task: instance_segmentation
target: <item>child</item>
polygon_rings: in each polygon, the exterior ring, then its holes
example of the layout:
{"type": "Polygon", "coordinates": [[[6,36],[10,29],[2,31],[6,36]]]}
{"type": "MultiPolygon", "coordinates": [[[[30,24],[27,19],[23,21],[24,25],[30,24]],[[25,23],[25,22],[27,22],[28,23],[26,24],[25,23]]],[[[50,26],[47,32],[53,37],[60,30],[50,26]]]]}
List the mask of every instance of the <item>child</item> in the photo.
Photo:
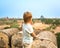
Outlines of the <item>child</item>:
{"type": "Polygon", "coordinates": [[[36,38],[36,36],[33,30],[32,23],[32,14],[29,12],[25,12],[23,15],[24,23],[22,27],[23,33],[23,44],[24,48],[31,48],[32,43],[33,41],[33,37],[36,38]]]}

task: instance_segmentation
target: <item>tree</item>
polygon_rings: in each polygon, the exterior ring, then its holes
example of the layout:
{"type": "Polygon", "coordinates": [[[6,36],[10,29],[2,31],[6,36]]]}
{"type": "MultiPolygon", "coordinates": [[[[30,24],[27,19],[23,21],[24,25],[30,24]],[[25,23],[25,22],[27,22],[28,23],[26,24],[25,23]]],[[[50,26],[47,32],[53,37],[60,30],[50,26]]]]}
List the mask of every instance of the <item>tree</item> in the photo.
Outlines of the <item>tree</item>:
{"type": "Polygon", "coordinates": [[[44,16],[42,14],[40,18],[42,23],[44,22],[44,16]]]}

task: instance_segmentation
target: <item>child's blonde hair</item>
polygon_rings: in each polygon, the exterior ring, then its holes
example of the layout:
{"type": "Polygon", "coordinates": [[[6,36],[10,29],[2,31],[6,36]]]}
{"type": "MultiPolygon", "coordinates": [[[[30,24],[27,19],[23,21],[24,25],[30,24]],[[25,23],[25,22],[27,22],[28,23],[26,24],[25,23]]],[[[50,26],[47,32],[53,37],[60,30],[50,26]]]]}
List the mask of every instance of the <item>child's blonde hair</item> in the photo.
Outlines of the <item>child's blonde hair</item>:
{"type": "Polygon", "coordinates": [[[32,16],[31,12],[25,12],[23,15],[24,22],[26,23],[30,21],[31,21],[32,16]]]}

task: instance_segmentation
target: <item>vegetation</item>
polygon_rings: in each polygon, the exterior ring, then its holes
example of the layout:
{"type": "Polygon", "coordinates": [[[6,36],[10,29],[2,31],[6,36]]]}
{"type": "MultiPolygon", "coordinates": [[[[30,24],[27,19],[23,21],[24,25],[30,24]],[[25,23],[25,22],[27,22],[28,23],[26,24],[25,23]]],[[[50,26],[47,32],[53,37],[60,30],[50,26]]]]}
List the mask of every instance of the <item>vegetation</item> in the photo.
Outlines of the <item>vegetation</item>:
{"type": "Polygon", "coordinates": [[[46,24],[51,24],[56,25],[60,25],[60,19],[47,19],[45,18],[40,21],[43,22],[46,24]]]}
{"type": "Polygon", "coordinates": [[[58,33],[56,34],[57,38],[57,42],[58,48],[60,48],[60,33],[58,33]]]}
{"type": "Polygon", "coordinates": [[[44,18],[42,19],[40,19],[42,23],[49,24],[51,24],[51,26],[45,29],[48,30],[55,29],[56,27],[60,25],[60,19],[52,19],[48,18],[50,19],[44,18]]]}
{"type": "Polygon", "coordinates": [[[17,21],[15,19],[9,20],[4,19],[0,19],[0,25],[5,25],[3,24],[9,25],[17,21]]]}
{"type": "Polygon", "coordinates": [[[44,30],[48,30],[49,31],[56,28],[56,25],[52,25],[48,27],[44,30]]]}
{"type": "Polygon", "coordinates": [[[5,28],[4,26],[4,29],[13,28],[18,28],[19,26],[17,22],[17,19],[5,19],[1,18],[0,21],[0,25],[10,25],[10,27],[6,26],[5,28]]]}
{"type": "Polygon", "coordinates": [[[12,23],[10,27],[13,28],[19,28],[19,25],[17,23],[13,23],[13,25],[12,23]]]}

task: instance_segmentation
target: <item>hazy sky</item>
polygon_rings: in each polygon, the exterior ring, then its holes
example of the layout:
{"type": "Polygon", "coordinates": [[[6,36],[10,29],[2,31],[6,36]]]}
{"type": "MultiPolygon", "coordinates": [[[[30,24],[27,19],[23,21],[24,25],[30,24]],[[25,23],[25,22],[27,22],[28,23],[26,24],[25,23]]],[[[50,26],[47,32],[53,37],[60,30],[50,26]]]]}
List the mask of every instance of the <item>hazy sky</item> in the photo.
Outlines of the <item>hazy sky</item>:
{"type": "Polygon", "coordinates": [[[26,11],[28,11],[32,12],[33,16],[33,18],[40,18],[41,14],[42,15],[47,18],[53,17],[56,18],[60,18],[60,0],[0,0],[0,18],[3,17],[7,17],[7,16],[11,18],[12,17],[16,18],[14,17],[18,18],[22,18],[23,17],[23,13],[26,11]]]}

